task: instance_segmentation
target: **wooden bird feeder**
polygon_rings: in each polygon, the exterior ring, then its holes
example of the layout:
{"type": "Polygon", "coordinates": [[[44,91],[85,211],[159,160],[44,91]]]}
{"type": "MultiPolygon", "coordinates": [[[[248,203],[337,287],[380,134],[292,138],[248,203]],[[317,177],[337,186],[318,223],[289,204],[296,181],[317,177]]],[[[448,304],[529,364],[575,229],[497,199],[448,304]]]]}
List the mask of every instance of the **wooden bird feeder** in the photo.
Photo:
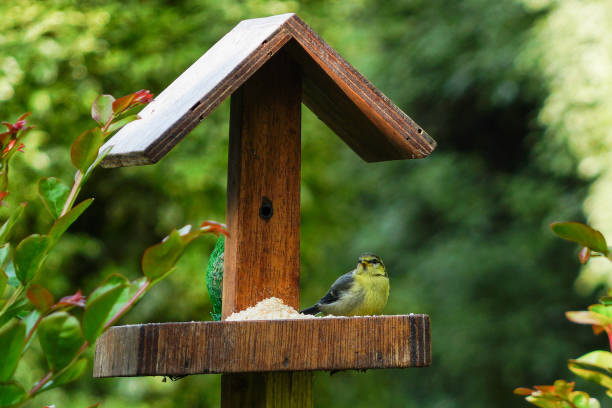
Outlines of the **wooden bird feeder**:
{"type": "Polygon", "coordinates": [[[425,315],[403,315],[260,321],[223,321],[228,316],[273,295],[294,308],[299,309],[301,110],[302,102],[367,162],[426,157],[435,148],[435,141],[328,45],[294,13],[242,21],[142,110],[140,120],[130,123],[106,143],[113,148],[103,162],[105,168],[156,163],[231,94],[227,203],[227,223],[230,236],[226,241],[223,288],[222,321],[145,324],[113,327],[97,340],[93,377],[142,376],[177,376],[206,373],[222,373],[222,407],[312,406],[312,370],[327,370],[419,367],[431,364],[429,316],[425,315]]]}

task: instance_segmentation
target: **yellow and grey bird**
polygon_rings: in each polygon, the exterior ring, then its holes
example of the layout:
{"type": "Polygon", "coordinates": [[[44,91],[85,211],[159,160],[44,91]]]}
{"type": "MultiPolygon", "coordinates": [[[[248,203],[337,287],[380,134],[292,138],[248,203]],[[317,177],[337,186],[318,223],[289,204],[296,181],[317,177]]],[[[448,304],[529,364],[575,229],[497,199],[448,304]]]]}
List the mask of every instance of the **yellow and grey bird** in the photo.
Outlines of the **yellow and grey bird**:
{"type": "Polygon", "coordinates": [[[371,253],[365,253],[359,257],[356,268],[338,278],[333,284],[327,293],[314,305],[300,312],[304,314],[316,314],[321,312],[327,314],[343,316],[368,315],[380,314],[386,305],[389,293],[389,279],[384,265],[380,257],[371,253]]]}

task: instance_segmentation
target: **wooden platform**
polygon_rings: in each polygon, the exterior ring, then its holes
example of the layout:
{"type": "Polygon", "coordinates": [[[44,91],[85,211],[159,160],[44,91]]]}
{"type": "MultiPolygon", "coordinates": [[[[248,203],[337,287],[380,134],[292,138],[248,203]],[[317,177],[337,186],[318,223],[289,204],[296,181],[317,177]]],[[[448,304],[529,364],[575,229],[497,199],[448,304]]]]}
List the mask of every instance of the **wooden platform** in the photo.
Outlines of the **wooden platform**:
{"type": "Polygon", "coordinates": [[[330,370],[420,367],[431,365],[431,357],[429,315],[411,315],[319,318],[309,319],[255,321],[158,323],[112,327],[97,340],[94,367],[94,377],[186,375],[187,374],[330,370]]]}

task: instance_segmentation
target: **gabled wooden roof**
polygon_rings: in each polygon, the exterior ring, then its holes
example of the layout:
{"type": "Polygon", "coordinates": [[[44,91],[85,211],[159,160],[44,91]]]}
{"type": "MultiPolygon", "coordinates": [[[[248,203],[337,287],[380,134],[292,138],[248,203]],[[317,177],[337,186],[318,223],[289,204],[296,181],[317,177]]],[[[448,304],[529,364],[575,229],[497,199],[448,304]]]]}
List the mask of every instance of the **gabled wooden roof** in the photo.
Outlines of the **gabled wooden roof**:
{"type": "Polygon", "coordinates": [[[109,140],[101,150],[114,146],[101,165],[106,167],[129,166],[155,163],[160,159],[279,50],[285,49],[301,67],[303,76],[303,103],[367,162],[426,157],[435,147],[436,143],[425,131],[395,105],[327,44],[294,13],[242,21],[211,48],[139,113],[141,119],[129,124],[109,140]]]}

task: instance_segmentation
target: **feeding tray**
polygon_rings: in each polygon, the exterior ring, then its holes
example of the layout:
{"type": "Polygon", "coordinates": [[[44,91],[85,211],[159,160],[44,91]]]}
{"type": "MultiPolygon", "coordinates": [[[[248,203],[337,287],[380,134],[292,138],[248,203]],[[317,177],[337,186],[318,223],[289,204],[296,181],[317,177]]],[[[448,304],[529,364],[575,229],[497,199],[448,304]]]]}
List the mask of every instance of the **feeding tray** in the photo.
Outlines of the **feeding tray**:
{"type": "MultiPolygon", "coordinates": [[[[141,119],[128,124],[109,140],[102,150],[112,148],[101,164],[107,168],[156,163],[231,94],[226,224],[230,235],[225,242],[222,319],[272,296],[282,299],[289,306],[299,309],[301,110],[302,102],[366,162],[422,158],[433,152],[436,143],[426,132],[387,98],[293,13],[240,22],[140,112],[141,119]]],[[[312,379],[300,371],[417,367],[431,364],[429,317],[425,315],[399,315],[392,316],[342,317],[287,320],[164,323],[112,327],[97,340],[94,368],[95,377],[222,373],[222,406],[312,406],[312,379]],[[274,371],[281,374],[261,374],[274,371]]]]}
{"type": "Polygon", "coordinates": [[[425,315],[401,315],[397,316],[337,317],[285,320],[271,320],[208,322],[160,323],[112,327],[97,341],[94,377],[144,376],[174,376],[190,374],[328,370],[420,367],[431,364],[429,318],[425,315]]]}

